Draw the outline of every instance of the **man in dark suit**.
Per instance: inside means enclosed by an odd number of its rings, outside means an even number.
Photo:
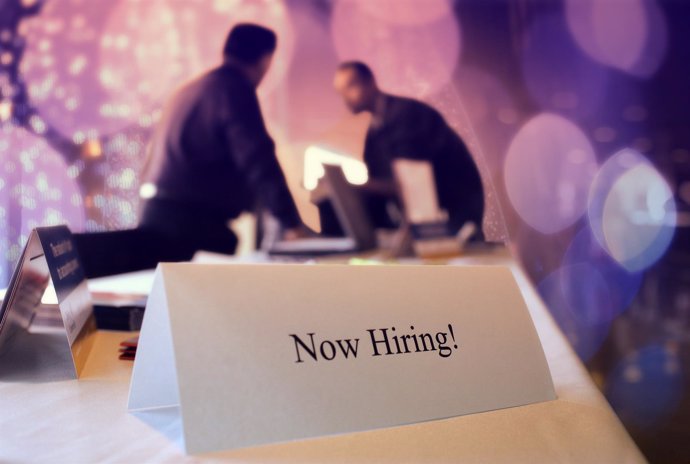
[[[271,212],[282,223],[287,238],[302,235],[301,221],[275,154],[275,146],[266,129],[255,91],[269,68],[277,43],[276,35],[270,30],[254,24],[239,24],[231,30],[223,50],[223,63],[182,87],[167,105],[151,141],[142,194],[146,199],[140,223],[134,230],[93,234],[77,234],[75,238],[87,275],[91,277],[154,267],[160,261],[185,261],[200,249],[229,254],[235,251],[238,240],[227,224],[244,211],[253,211],[257,204]]]
[[[457,231],[468,221],[473,222],[480,232],[484,209],[484,193],[478,170],[462,139],[451,129],[438,111],[426,104],[416,100],[386,94],[379,89],[371,69],[362,62],[353,61],[342,63],[337,69],[334,84],[349,109],[354,113],[368,112],[372,114],[372,120],[366,136],[364,158],[372,182],[390,182],[393,178],[392,161],[399,158],[428,161],[432,165],[440,206],[447,211],[451,230]],[[380,201],[372,199],[369,206],[374,222],[380,225],[389,222]]]

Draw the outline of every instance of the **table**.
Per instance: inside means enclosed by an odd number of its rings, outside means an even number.
[[[525,298],[545,352],[558,396],[556,401],[398,427],[194,456],[185,456],[177,446],[161,433],[125,411],[132,363],[117,359],[118,343],[132,335],[125,332],[99,332],[81,380],[71,380],[46,374],[41,381],[16,379],[0,382],[0,462],[90,463],[95,462],[126,463],[154,462],[313,463],[486,462],[503,463],[637,463],[645,460],[569,345],[523,272],[504,252],[485,252],[451,260],[452,265],[490,264],[510,265]],[[152,271],[90,281],[91,289],[102,291],[148,292],[152,281]],[[46,335],[44,357],[26,361],[51,365],[51,347],[56,341]]]

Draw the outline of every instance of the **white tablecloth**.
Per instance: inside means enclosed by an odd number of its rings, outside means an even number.
[[[27,354],[26,363],[45,364],[47,370],[42,379],[29,381],[21,378],[0,379],[0,462],[92,463],[186,462],[357,463],[443,462],[550,463],[570,462],[593,463],[637,463],[645,460],[570,347],[523,273],[514,265],[514,270],[544,348],[559,400],[514,408],[405,426],[197,456],[185,456],[176,445],[162,434],[127,412],[126,406],[132,362],[117,360],[118,343],[131,335],[123,332],[100,332],[81,380],[65,380],[50,354],[58,340],[48,335],[41,342],[44,352],[38,359]],[[148,292],[152,279],[151,271],[90,282],[90,288],[101,291]],[[505,257],[479,257],[457,260],[456,264],[489,263],[506,264]]]

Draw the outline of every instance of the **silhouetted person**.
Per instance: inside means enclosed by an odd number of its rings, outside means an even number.
[[[140,225],[135,230],[95,234],[76,234],[75,239],[88,277],[113,274],[154,267],[161,261],[182,261],[190,259],[196,250],[203,250],[231,254],[236,250],[237,238],[227,223],[245,211],[254,211],[257,204],[269,210],[287,230],[286,237],[301,235],[301,221],[276,157],[274,143],[266,129],[255,90],[270,66],[277,43],[276,35],[270,29],[250,24],[240,24],[231,29],[223,51],[223,63],[182,87],[170,100],[152,137],[142,193],[148,199],[144,205]]]
[[[354,61],[342,63],[337,69],[334,84],[349,109],[354,113],[368,112],[372,114],[372,121],[366,136],[364,155],[370,178],[375,181],[393,181],[392,161],[397,158],[427,161],[432,164],[440,206],[448,212],[450,228],[454,231],[459,230],[466,221],[474,222],[480,232],[484,210],[484,194],[479,172],[463,141],[446,122],[439,112],[430,106],[417,100],[390,95],[381,91],[370,68],[364,63]],[[370,198],[370,210],[374,224],[385,225],[390,222],[382,202]]]

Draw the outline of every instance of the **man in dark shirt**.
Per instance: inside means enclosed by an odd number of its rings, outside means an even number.
[[[372,114],[372,121],[366,136],[364,156],[371,180],[386,182],[393,180],[392,160],[399,158],[427,161],[432,165],[440,206],[447,211],[451,230],[457,231],[467,222],[473,222],[480,232],[484,210],[484,194],[479,172],[469,152],[461,138],[451,129],[438,111],[426,104],[416,100],[386,94],[379,89],[372,71],[365,63],[354,61],[342,63],[338,68],[334,81],[336,89],[342,96],[349,109],[354,113],[368,112]],[[369,203],[375,224],[386,223],[385,209],[373,198]]]
[[[229,254],[235,251],[237,240],[227,223],[245,211],[253,211],[257,204],[269,210],[281,223],[286,230],[286,238],[301,235],[301,221],[276,157],[274,143],[266,129],[255,90],[269,68],[277,42],[275,34],[268,29],[253,24],[239,24],[232,29],[225,44],[222,64],[182,87],[168,104],[152,138],[141,196],[147,198],[139,227],[133,230],[95,234],[77,234],[75,238],[87,275],[91,277],[154,267],[160,261],[181,261],[189,259],[199,249]]]

